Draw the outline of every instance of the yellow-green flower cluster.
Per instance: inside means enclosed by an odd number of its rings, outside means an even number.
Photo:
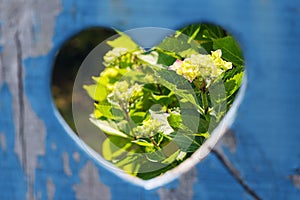
[[[129,52],[127,48],[117,47],[116,47],[106,53],[103,58],[104,60],[103,64],[108,67],[125,68],[129,67],[130,68],[135,64],[134,61],[134,57],[142,51]]]
[[[104,63],[107,67],[108,66],[113,63],[115,63],[117,59],[123,55],[124,55],[129,51],[125,48],[119,47],[118,48],[114,48],[106,53],[103,58],[104,59]]]
[[[132,98],[136,98],[142,90],[142,85],[140,85],[136,83],[132,85],[127,81],[119,81],[115,83],[113,91],[108,96],[109,101],[114,104],[119,104],[122,108],[127,110],[128,108],[129,103]]]
[[[197,78],[201,80],[210,81],[214,79],[224,72],[225,71],[232,68],[232,64],[233,63],[224,61],[221,57],[222,56],[222,52],[219,48],[219,50],[213,51],[212,50],[211,55],[207,54],[193,54],[189,57],[184,59],[183,61],[179,60],[175,61],[174,64],[169,67],[169,70],[174,70],[178,74],[183,76],[188,80],[191,82]]]
[[[225,61],[221,58],[222,54],[222,52],[219,48],[218,50],[214,51],[211,52],[211,56],[213,60],[215,66],[220,69],[225,70],[225,71],[230,69],[232,68],[232,64],[231,62],[227,62]]]
[[[150,119],[143,121],[143,124],[140,126],[138,126],[135,128],[133,130],[134,135],[138,138],[142,137],[144,138],[148,138],[153,136],[158,133],[162,124],[161,123],[159,120],[150,118]]]

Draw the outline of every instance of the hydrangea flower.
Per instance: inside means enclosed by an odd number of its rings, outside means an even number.
[[[231,62],[227,62],[225,61],[221,58],[222,54],[222,52],[219,48],[218,50],[214,51],[211,52],[212,55],[211,56],[215,65],[216,65],[216,67],[220,68],[218,69],[228,70],[232,68],[232,64]]]
[[[117,47],[118,48],[114,48],[106,53],[103,58],[104,59],[104,63],[107,67],[108,66],[111,64],[115,63],[117,59],[128,52],[127,48]]]
[[[150,119],[143,121],[143,124],[134,128],[133,131],[134,135],[137,137],[139,137],[148,138],[153,136],[159,132],[161,126],[161,122],[159,120],[150,118]]]
[[[219,50],[213,51],[212,50],[211,55],[207,54],[193,54],[189,57],[184,59],[183,61],[179,60],[177,60],[167,69],[176,71],[176,73],[183,76],[192,83],[196,78],[209,82],[217,77],[222,73],[227,70],[232,68],[232,64],[233,63],[224,61],[221,57],[222,56],[222,52],[219,48]]]
[[[140,85],[136,83],[132,85],[127,81],[120,81],[115,83],[114,88],[111,94],[108,95],[108,101],[109,99],[110,103],[120,105],[123,109],[127,110],[130,99],[135,98],[137,97],[142,90],[142,85]]]

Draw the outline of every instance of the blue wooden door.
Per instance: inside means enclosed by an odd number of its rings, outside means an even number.
[[[277,1],[266,0],[241,2],[237,0],[217,1],[190,0],[186,1],[158,0],[146,0],[142,1],[126,0],[79,1],[71,0],[30,0],[26,1],[12,0],[0,0],[0,199],[161,199],[165,200],[188,199],[300,199],[300,125],[299,121],[300,83],[299,75],[300,31],[300,1],[295,0]],[[146,182],[128,177],[120,172],[111,169],[90,153],[66,125],[59,115],[52,101],[50,89],[51,72],[56,53],[64,42],[71,36],[84,29],[92,26],[111,27],[124,30],[141,27],[158,27],[176,29],[195,22],[211,22],[222,26],[232,34],[240,44],[244,54],[248,79],[241,104],[237,111],[235,120],[229,131],[207,157],[183,174],[170,174],[164,178]]]

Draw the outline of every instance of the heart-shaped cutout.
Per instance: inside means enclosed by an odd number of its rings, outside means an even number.
[[[79,97],[85,100],[73,101],[73,113],[78,133],[84,139],[88,151],[102,163],[114,170],[119,169],[127,173],[149,181],[146,187],[153,187],[162,174],[169,180],[182,172],[187,170],[205,157],[216,142],[225,131],[231,121],[237,106],[232,106],[241,84],[244,73],[243,60],[241,52],[235,40],[219,27],[207,24],[199,24],[186,27],[176,32],[171,30],[158,28],[143,28],[135,29],[113,36],[93,49],[83,62],[78,72],[74,86],[73,100]],[[85,135],[98,135],[92,142],[85,139]],[[101,156],[97,155],[92,149],[100,149]],[[145,182],[133,178],[141,183],[145,186]],[[160,185],[165,181],[160,180]],[[102,160],[103,156],[107,161]]]

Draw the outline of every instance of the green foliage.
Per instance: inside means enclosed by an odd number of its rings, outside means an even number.
[[[226,36],[226,37],[213,40],[213,48],[216,49],[221,49],[223,53],[222,57],[226,60],[230,61],[231,62],[236,66],[243,66],[244,64],[241,51],[236,41],[230,36]]]
[[[129,173],[144,179],[149,179],[162,174],[175,167],[186,159],[202,145],[205,140],[209,138],[211,131],[216,127],[231,105],[241,84],[244,71],[242,54],[235,40],[218,26],[203,24],[197,24],[186,27],[167,37],[159,44],[148,51],[142,50],[129,36],[119,32],[120,36],[108,43],[113,49],[104,56],[104,63],[106,67],[99,77],[94,77],[95,84],[84,87],[90,97],[95,100],[94,112],[89,120],[106,134],[107,138],[102,145],[102,155],[107,160]]]
[[[139,47],[130,37],[123,33],[119,31],[117,31],[120,36],[121,37],[119,37],[112,41],[108,41],[107,43],[112,47],[116,48],[120,47],[125,48],[130,51],[133,51],[139,49]]]

